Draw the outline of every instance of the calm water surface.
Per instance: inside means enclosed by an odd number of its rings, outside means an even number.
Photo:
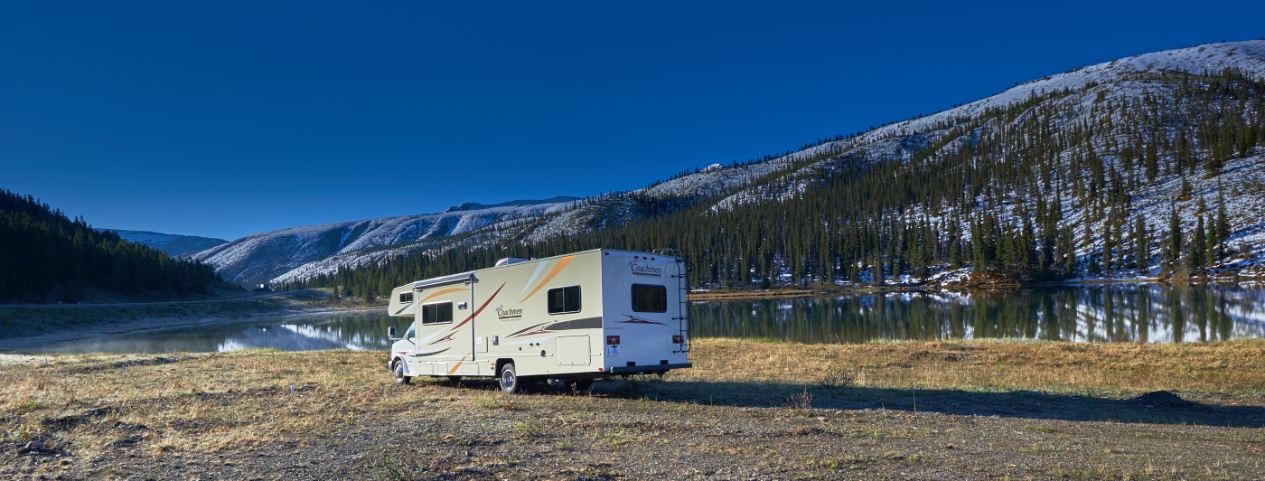
[[[941,293],[888,293],[819,298],[697,302],[691,308],[692,334],[696,337],[766,338],[812,343],[857,343],[875,340],[924,340],[990,338],[1013,338],[1084,342],[1202,342],[1265,337],[1265,289],[1179,288],[1150,284],[1115,284],[1109,285],[1052,287],[999,292],[975,292],[965,295]]]
[[[383,350],[389,347],[387,328],[394,325],[403,332],[401,319],[388,317],[383,308],[382,312],[373,311],[305,316],[292,316],[259,319],[252,322],[208,325],[169,330],[156,330],[62,342],[40,347],[15,350],[22,353],[70,353],[99,352],[132,353],[195,352],[215,352],[259,348],[270,348],[288,351],[339,349],[364,350]]]
[[[878,340],[924,340],[978,338],[1017,338],[1088,342],[1202,342],[1265,337],[1265,289],[1177,288],[1146,284],[1118,284],[1114,285],[1057,287],[962,295],[939,293],[894,293],[787,299],[769,299],[695,302],[690,306],[691,332],[695,338],[718,337],[775,339],[812,343],[856,343]],[[178,330],[145,332],[72,341],[18,351],[29,353],[78,352],[210,352],[257,348],[285,350],[320,350],[325,349],[384,350],[388,347],[387,328],[407,329],[408,320],[387,317],[384,311],[266,319],[248,323],[202,326]]]

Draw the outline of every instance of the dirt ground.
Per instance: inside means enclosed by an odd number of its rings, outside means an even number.
[[[1222,388],[1148,392],[1104,391],[1092,388],[1034,390],[996,374],[997,388],[902,387],[906,359],[963,363],[963,370],[994,370],[981,351],[1007,351],[1008,346],[980,344],[909,344],[836,349],[874,366],[864,380],[846,376],[779,381],[784,374],[720,374],[717,367],[743,359],[729,353],[737,343],[699,341],[696,368],[664,377],[598,381],[590,391],[576,392],[541,385],[524,395],[503,395],[487,382],[446,383],[422,378],[401,387],[390,382],[381,353],[352,352],[290,353],[261,352],[146,357],[66,356],[0,367],[0,479],[477,479],[481,480],[752,479],[1260,479],[1265,471],[1265,396],[1248,385],[1257,379],[1231,377]],[[774,353],[826,358],[820,346],[760,345],[770,363],[755,372],[776,371]],[[1087,356],[1068,358],[1064,376],[1074,376]],[[960,348],[974,352],[974,360],[937,354]],[[1046,356],[1050,346],[1019,346]],[[1257,352],[1265,343],[1250,343],[1247,352]],[[1173,357],[1168,351],[1140,356]],[[1071,352],[1095,352],[1073,344]]]

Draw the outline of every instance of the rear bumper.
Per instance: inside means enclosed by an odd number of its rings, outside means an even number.
[[[677,364],[654,364],[631,366],[620,366],[612,367],[607,371],[612,374],[639,374],[665,372],[674,369],[692,368],[692,363],[679,363]]]

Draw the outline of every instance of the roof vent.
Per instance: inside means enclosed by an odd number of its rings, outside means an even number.
[[[526,259],[516,258],[502,258],[496,262],[495,267],[499,267],[517,263],[526,262]]]

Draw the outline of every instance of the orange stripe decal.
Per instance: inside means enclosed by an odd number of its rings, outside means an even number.
[[[480,314],[495,298],[503,288],[506,285],[503,283],[477,310],[458,324],[452,327],[450,330],[455,330],[463,326],[470,321],[476,316]]]
[[[462,356],[462,358],[449,370],[447,374],[451,375],[457,371],[464,363],[465,360],[467,356]]]
[[[574,256],[568,256],[560,259],[558,262],[545,278],[520,302],[520,304],[524,302],[544,287],[570,263],[574,258]]]
[[[469,289],[462,287],[456,287],[454,288],[442,289],[435,292],[417,302],[424,302],[428,300],[441,295],[464,291]]]

